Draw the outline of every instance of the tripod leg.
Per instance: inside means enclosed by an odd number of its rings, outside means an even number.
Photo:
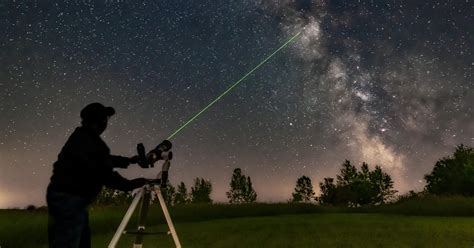
[[[161,193],[161,192],[160,188],[156,188],[155,191],[156,195],[157,195],[162,209],[169,228],[174,241],[175,245],[177,248],[181,248],[181,245],[179,240],[175,229],[170,216],[163,197]]]
[[[142,189],[138,191],[136,195],[122,220],[122,221],[117,230],[108,246],[108,248],[115,248],[129,221],[135,209],[143,194],[144,188],[142,188]]]
[[[149,188],[145,188],[141,203],[141,205],[138,218],[137,235],[134,243],[133,248],[141,248],[143,243],[143,233],[145,230],[146,221],[149,207],[150,204],[151,192]]]

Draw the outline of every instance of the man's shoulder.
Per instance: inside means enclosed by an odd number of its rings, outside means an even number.
[[[88,132],[81,127],[77,127],[71,134],[69,137],[67,142],[70,143],[81,143],[86,142],[92,138],[90,134],[88,134]]]
[[[86,128],[82,127],[77,127],[74,131],[69,138],[67,143],[72,146],[76,147],[80,147],[83,149],[89,149],[94,150],[98,149],[103,150],[108,150],[108,148],[104,141],[101,139],[99,135],[95,134]]]

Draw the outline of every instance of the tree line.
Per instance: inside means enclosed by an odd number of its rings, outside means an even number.
[[[199,177],[194,179],[190,192],[188,190],[184,182],[180,182],[176,188],[168,181],[165,187],[161,188],[162,195],[167,205],[176,205],[192,203],[212,203],[211,195],[212,191],[212,185],[210,181]],[[243,174],[241,168],[235,168],[230,183],[230,189],[226,194],[230,203],[250,203],[255,202],[257,198],[257,194],[252,185],[250,177]],[[96,200],[96,204],[101,205],[119,205],[129,203],[133,197],[131,192],[125,192],[104,187]],[[152,196],[152,201],[156,200],[156,196]]]
[[[335,178],[326,178],[319,184],[321,193],[319,197],[315,195],[310,177],[304,176],[298,178],[291,202],[301,202],[308,203],[314,201],[327,205],[343,205],[347,206],[378,205],[394,199],[396,191],[392,188],[394,183],[390,176],[382,170],[381,166],[377,166],[372,170],[369,169],[369,165],[364,162],[359,171],[348,159],[343,163],[339,174]]]
[[[311,180],[306,174],[298,178],[291,198],[288,202],[317,203],[325,205],[358,206],[383,204],[395,200],[397,192],[394,188],[394,182],[388,173],[384,172],[381,165],[377,165],[371,170],[365,162],[358,168],[346,159],[342,164],[339,173],[335,178],[330,177],[324,179],[319,183],[320,195],[316,197]],[[426,184],[424,192],[437,195],[457,195],[474,196],[474,152],[472,147],[461,145],[456,148],[454,154],[443,158],[437,161],[432,171],[424,177]],[[184,182],[180,182],[176,188],[168,182],[162,190],[163,197],[168,205],[176,205],[192,203],[212,203],[211,195],[212,191],[211,181],[203,178],[195,178],[189,192]],[[257,194],[253,187],[251,177],[243,174],[241,168],[235,168],[229,184],[229,189],[226,193],[229,203],[235,204],[256,202]],[[112,190],[104,188],[97,200],[97,204],[120,204],[129,203],[132,197],[131,193]]]

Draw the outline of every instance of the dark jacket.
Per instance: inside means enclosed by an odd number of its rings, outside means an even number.
[[[136,187],[133,182],[125,179],[112,169],[115,168],[126,168],[130,163],[130,159],[125,157],[110,155],[110,150],[99,135],[86,127],[78,127],[71,135],[58,156],[58,160],[54,163],[54,167],[50,185],[53,190],[71,194],[81,196],[91,202],[96,198],[104,185],[113,188],[125,191],[131,190]]]

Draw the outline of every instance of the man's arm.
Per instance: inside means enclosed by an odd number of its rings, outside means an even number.
[[[127,168],[130,164],[134,162],[132,159],[132,158],[125,157],[113,155],[109,155],[107,160],[106,162],[110,168]]]

